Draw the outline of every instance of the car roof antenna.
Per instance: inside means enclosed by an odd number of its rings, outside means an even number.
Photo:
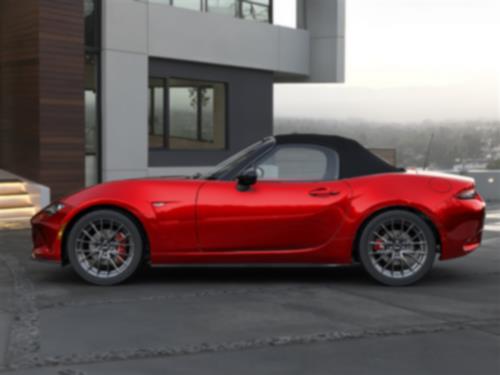
[[[430,153],[431,151],[432,142],[434,137],[434,133],[432,133],[427,147],[426,154],[424,160],[423,169],[426,170],[429,164]]]

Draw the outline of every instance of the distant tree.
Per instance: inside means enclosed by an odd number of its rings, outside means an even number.
[[[461,150],[462,152],[462,158],[469,159],[477,158],[481,156],[482,152],[482,142],[480,133],[477,132],[471,133],[465,133],[462,138]]]
[[[500,159],[497,159],[489,161],[487,165],[487,169],[491,170],[495,170],[500,169]]]

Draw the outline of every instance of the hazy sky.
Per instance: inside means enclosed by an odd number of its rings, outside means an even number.
[[[346,0],[347,5],[346,54],[346,82],[342,84],[323,84],[275,85],[275,115],[280,116],[296,116],[346,118],[359,118],[382,121],[409,121],[455,119],[500,119],[500,0]],[[276,16],[279,22],[285,24],[294,17],[290,0],[277,0]]]

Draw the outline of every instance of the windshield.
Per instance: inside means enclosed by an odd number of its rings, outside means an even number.
[[[268,137],[251,145],[247,147],[235,154],[228,158],[224,160],[209,171],[201,176],[199,177],[210,179],[216,179],[222,176],[231,171],[239,165],[244,164],[248,161],[255,155],[257,151],[275,141],[273,137]]]

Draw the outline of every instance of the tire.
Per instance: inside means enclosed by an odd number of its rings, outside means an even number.
[[[368,274],[377,281],[387,286],[405,286],[413,284],[422,279],[432,268],[436,254],[436,242],[433,232],[427,223],[419,216],[410,212],[402,210],[393,210],[382,213],[370,220],[363,230],[358,246],[360,260],[363,267]]]
[[[116,210],[108,209],[103,209],[90,212],[81,217],[71,228],[66,243],[66,250],[70,264],[75,272],[83,279],[91,284],[106,286],[119,284],[127,280],[135,274],[142,262],[144,246],[143,240],[139,229],[133,220],[127,215]]]

